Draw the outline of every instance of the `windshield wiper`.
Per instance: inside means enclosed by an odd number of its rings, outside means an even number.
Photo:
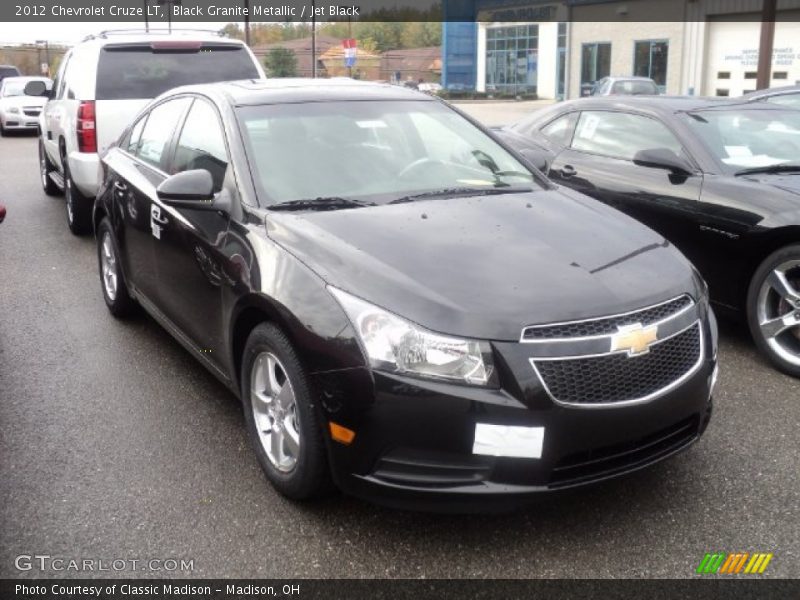
[[[340,197],[319,197],[312,199],[305,199],[288,201],[268,206],[269,210],[289,211],[312,210],[336,210],[350,208],[355,208],[373,206],[377,206],[374,202],[358,200],[350,198]]]
[[[488,188],[484,189],[467,187],[455,187],[453,188],[444,188],[401,197],[388,203],[391,204],[396,204],[416,201],[417,200],[438,198],[457,197],[498,195],[502,194],[530,192],[531,188],[512,188],[508,187]]]
[[[742,169],[734,173],[735,176],[739,176],[751,174],[770,173],[792,172],[796,172],[800,171],[800,163],[780,163],[780,164]]]

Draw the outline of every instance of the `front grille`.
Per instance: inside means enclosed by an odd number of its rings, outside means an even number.
[[[599,356],[550,360],[535,360],[533,363],[549,393],[558,402],[586,405],[641,400],[651,397],[686,376],[698,366],[702,353],[702,343],[699,322],[682,332],[664,341],[651,345],[649,353],[639,356],[629,357],[625,352]]]
[[[551,488],[563,487],[600,479],[648,465],[687,446],[700,435],[699,415],[696,415],[638,440],[574,454],[563,458],[557,463],[552,472],[549,484]]]
[[[37,117],[41,114],[41,109],[37,108],[24,108],[23,111],[25,115],[33,117]]]
[[[615,316],[557,324],[527,327],[523,332],[522,341],[541,339],[564,338],[585,337],[612,334],[618,332],[618,327],[638,323],[646,326],[660,321],[684,310],[692,305],[692,301],[689,297],[684,295],[668,302],[630,313]]]

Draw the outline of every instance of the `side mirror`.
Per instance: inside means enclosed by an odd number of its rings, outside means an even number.
[[[214,188],[212,176],[206,169],[196,169],[178,173],[169,177],[160,184],[156,190],[157,195],[165,204],[176,207],[203,210],[217,210],[214,206]]]
[[[693,171],[691,165],[684,159],[679,156],[673,151],[666,148],[657,148],[644,150],[637,152],[633,159],[634,164],[645,167],[668,170],[675,174],[686,175],[690,175]]]
[[[531,148],[525,148],[520,151],[520,154],[530,162],[533,166],[546,175],[549,170],[549,164],[548,157],[544,151]]]
[[[49,97],[49,92],[44,81],[35,80],[27,83],[24,88],[24,94],[27,96],[33,96],[38,97],[40,96]]]

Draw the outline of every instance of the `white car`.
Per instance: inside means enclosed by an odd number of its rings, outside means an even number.
[[[265,75],[257,59],[243,42],[224,37],[213,31],[181,30],[171,32],[152,29],[148,32],[133,30],[107,31],[87,38],[66,52],[54,81],[52,92],[39,121],[40,130],[39,157],[42,185],[48,195],[65,194],[69,229],[77,236],[92,230],[91,212],[101,179],[99,155],[115,142],[125,128],[149,101],[170,89],[184,85],[243,79],[263,79]]]
[[[21,77],[7,77],[0,81],[0,137],[11,131],[37,131],[39,116],[46,101],[43,96],[25,96],[25,86],[32,81],[41,81],[48,90],[52,87],[52,81],[44,77]]]

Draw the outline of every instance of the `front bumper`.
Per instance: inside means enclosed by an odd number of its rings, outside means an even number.
[[[492,390],[404,377],[361,368],[318,374],[314,378],[322,397],[323,418],[354,430],[357,436],[349,446],[328,439],[333,476],[339,487],[347,493],[387,506],[424,510],[465,512],[509,509],[526,504],[539,493],[588,484],[638,470],[686,449],[702,435],[711,417],[711,398],[716,362],[716,327],[712,316],[702,325],[710,342],[699,368],[676,388],[641,404],[591,410],[556,404],[548,397],[532,369],[501,377],[503,389]],[[516,458],[475,453],[475,431],[482,424],[544,429],[540,458]]]
[[[7,130],[20,131],[37,131],[39,125],[38,116],[28,116],[23,113],[4,113],[1,120],[4,128]]]

